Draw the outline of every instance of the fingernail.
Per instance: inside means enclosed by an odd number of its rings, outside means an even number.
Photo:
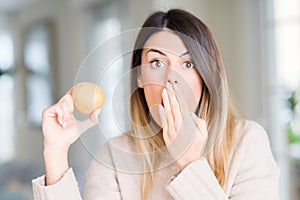
[[[164,110],[163,106],[161,105],[159,105],[159,113],[162,114]]]
[[[173,88],[174,86],[174,90],[178,90],[178,88],[177,84],[174,84]]]
[[[61,116],[60,118],[59,116],[58,121],[60,124],[61,126],[63,124],[63,120]]]
[[[99,110],[98,108],[95,112],[95,116],[98,116],[100,114],[101,110],[101,107]]]
[[[162,93],[163,97],[167,97],[167,92],[165,88],[164,88]]]
[[[170,82],[168,82],[166,83],[166,87],[169,91],[173,91],[172,84],[171,86]]]
[[[67,122],[63,122],[62,125],[63,128],[66,128],[67,126]]]
[[[166,86],[168,89],[172,87],[171,86],[170,82],[168,82],[167,81]]]
[[[159,105],[159,111],[161,123],[162,128],[163,127],[166,121],[164,111],[164,109],[162,105]]]

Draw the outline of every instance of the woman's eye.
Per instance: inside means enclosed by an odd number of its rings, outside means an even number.
[[[163,62],[159,60],[155,60],[150,62],[151,66],[151,67],[156,68],[160,68],[165,66]]]
[[[188,69],[191,68],[195,67],[194,66],[194,64],[190,61],[186,61],[183,66]]]

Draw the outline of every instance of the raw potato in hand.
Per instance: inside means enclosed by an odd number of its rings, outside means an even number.
[[[103,91],[96,85],[92,83],[88,82],[81,82],[83,83],[79,83],[73,88],[72,92],[72,96],[74,104],[76,110],[82,114],[89,115],[94,111],[104,105],[105,100]]]

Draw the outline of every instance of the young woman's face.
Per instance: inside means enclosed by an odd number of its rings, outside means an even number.
[[[162,100],[162,91],[168,81],[173,85],[176,84],[185,96],[185,99],[190,107],[190,111],[195,112],[200,100],[202,88],[202,81],[200,76],[194,65],[191,57],[187,49],[179,36],[169,30],[165,30],[153,34],[146,42],[142,54],[142,61],[141,72],[138,78],[138,86],[144,88],[145,97],[147,104],[154,119],[157,119],[159,105],[163,105]]]

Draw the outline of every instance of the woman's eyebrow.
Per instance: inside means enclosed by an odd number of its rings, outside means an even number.
[[[164,56],[165,56],[167,55],[159,50],[155,49],[149,49],[146,54],[148,54],[150,52],[155,52],[160,54]]]
[[[184,56],[185,55],[189,54],[189,52],[188,51],[184,53],[179,56],[180,57]]]
[[[150,52],[155,52],[160,54],[164,56],[166,56],[166,54],[159,50],[151,48],[151,49],[148,50],[146,54],[148,54]],[[179,56],[180,57],[190,54],[189,53],[188,51],[184,53]]]

